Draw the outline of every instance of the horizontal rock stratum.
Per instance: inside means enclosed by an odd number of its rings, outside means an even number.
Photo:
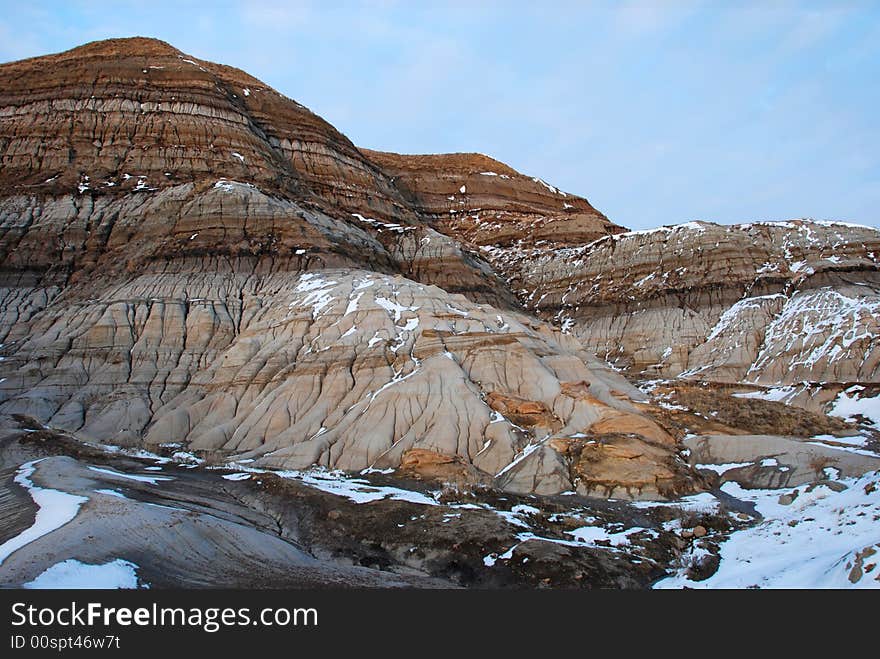
[[[480,154],[402,155],[360,149],[321,118],[242,71],[193,58],[158,40],[135,38],[92,43],[69,52],[0,65],[0,414],[22,414],[88,441],[127,446],[181,445],[217,460],[248,460],[264,468],[398,469],[400,473],[541,494],[575,493],[624,498],[672,497],[707,487],[707,481],[681,458],[682,427],[619,372],[758,384],[878,382],[879,232],[863,227],[804,221],[726,227],[696,222],[647,232],[625,232],[585,200]],[[723,432],[748,435],[750,429],[723,427]]]
[[[723,226],[706,222],[695,222],[652,230],[617,234],[580,247],[549,250],[492,250],[495,259],[505,259],[505,269],[514,275],[526,308],[571,329],[590,348],[621,366],[652,376],[684,376],[724,382],[748,382],[766,385],[808,382],[880,382],[880,230],[838,222],[795,220]]]

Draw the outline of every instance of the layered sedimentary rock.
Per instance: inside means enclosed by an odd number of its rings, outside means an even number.
[[[631,498],[669,497],[708,486],[679,456],[684,429],[604,362],[606,358],[644,373],[762,384],[814,380],[877,381],[878,233],[864,228],[807,222],[721,227],[704,223],[627,234],[584,200],[481,155],[407,156],[360,150],[325,121],[241,71],[191,58],[161,41],[132,39],[93,43],[69,52],[0,66],[0,414],[19,414],[91,442],[128,446],[180,445],[216,461],[234,460],[265,468],[395,469],[403,475],[542,494],[572,493]]]
[[[4,366],[0,412],[23,414],[90,440],[123,445],[181,444],[210,456],[255,461],[255,467],[300,468],[315,464],[348,470],[403,467],[416,470],[430,455],[453,456],[472,468],[472,481],[494,483],[511,490],[552,494],[570,490],[633,497],[670,496],[700,486],[675,457],[675,439],[632,404],[644,396],[582,348],[578,342],[527,316],[498,310],[404,278],[348,269],[290,274],[143,274],[75,303],[52,305],[31,322]]]
[[[486,263],[468,254],[454,241],[424,225],[404,225],[336,212],[331,216],[299,200],[270,195],[251,184],[220,179],[215,182],[186,183],[151,192],[111,196],[66,195],[48,198],[13,196],[0,200],[0,256],[4,260],[0,276],[2,327],[0,341],[9,333],[16,336],[15,322],[26,319],[51,301],[63,288],[71,299],[92,293],[83,283],[112,282],[137,274],[184,274],[216,271],[262,274],[346,266],[403,274],[467,294],[478,300],[491,300],[503,307],[513,304],[513,297],[498,286],[497,278]]]
[[[649,376],[684,376],[717,381],[768,384],[804,382],[876,382],[880,376],[880,231],[838,222],[798,221],[721,226],[703,221],[611,236],[577,248],[557,250],[504,250],[499,254],[519,276],[513,282],[527,307],[577,335],[586,346],[621,366]]]
[[[271,192],[313,192],[317,198],[348,208],[372,209],[393,213],[399,197],[385,175],[367,161],[350,141],[316,115],[239,70],[198,60],[158,40],[137,38],[100,41],[58,54],[7,64],[0,69],[3,146],[2,188],[42,194],[64,194],[72,188],[95,195],[165,187],[211,178],[243,179]]]
[[[585,244],[604,236],[624,231],[591,205],[586,199],[566,193],[539,178],[522,175],[506,165],[484,155],[475,153],[424,155],[406,155],[364,150],[365,155],[392,176],[396,186],[418,212],[439,231],[481,248],[490,255],[489,248],[515,246],[522,248],[538,245],[546,249]]]
[[[795,439],[771,435],[708,435],[689,438],[685,443],[690,450],[689,459],[693,465],[725,464],[719,471],[722,481],[738,481],[750,487],[775,488],[795,486],[818,481],[825,481],[835,472],[845,477],[860,476],[866,472],[880,470],[880,458],[865,453],[861,454],[816,442],[799,441]],[[824,471],[830,468],[832,473]]]
[[[503,306],[514,304],[513,298],[482,259],[430,230],[386,175],[338,131],[302,106],[241,71],[192,58],[158,40],[134,38],[93,43],[59,54],[0,66],[0,224],[4,278],[18,283],[23,278],[50,286],[64,285],[72,275],[95,270],[229,267],[243,270],[295,270],[354,263],[411,276]]]

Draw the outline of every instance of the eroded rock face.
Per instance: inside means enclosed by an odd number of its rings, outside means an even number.
[[[723,226],[701,222],[611,236],[578,248],[555,250],[499,250],[494,260],[504,258],[520,275],[513,283],[528,308],[570,330],[598,354],[644,375],[693,377],[723,382],[790,383],[807,381],[874,382],[880,377],[880,230],[839,223],[800,221]]]
[[[585,244],[604,236],[624,231],[591,205],[586,199],[566,193],[539,178],[522,175],[506,165],[484,155],[475,153],[424,155],[405,155],[365,150],[364,154],[394,178],[395,186],[407,197],[422,216],[440,231],[489,252],[489,248],[514,246],[521,248],[540,246],[546,249]]]
[[[689,459],[693,465],[717,469],[720,473],[720,480],[738,482],[750,488],[778,488],[795,486],[824,480],[835,474],[847,477],[857,476],[880,469],[880,458],[867,454],[860,454],[815,442],[800,441],[796,439],[770,435],[712,435],[689,438],[685,443],[691,451]],[[718,469],[718,463],[724,466]]]
[[[383,173],[366,160],[352,143],[322,119],[240,70],[192,58],[160,40],[136,38],[95,42],[66,52],[7,64],[0,68],[0,129],[4,136],[1,184],[5,190],[58,195],[76,189],[91,196],[169,187],[209,178],[244,180],[272,192],[312,192],[322,199],[347,207],[392,209],[400,198]]]
[[[669,493],[640,467],[673,463],[675,440],[629,401],[644,399],[640,392],[581,348],[577,341],[528,316],[498,310],[401,277],[348,269],[258,276],[233,273],[141,275],[73,304],[53,304],[32,321],[5,364],[0,411],[26,415],[96,442],[153,447],[176,442],[219,459],[253,460],[256,467],[303,468],[314,464],[347,470],[403,468],[428,474],[440,463],[455,462],[476,482],[497,482],[510,490],[555,493],[581,488],[587,493],[603,480],[601,471],[592,470],[588,485],[565,447],[566,440],[617,429],[643,450],[639,467],[615,474],[607,483],[607,494],[637,497]],[[685,492],[701,486],[680,467],[677,475]]]
[[[276,271],[330,267],[349,263],[410,276],[505,307],[515,305],[515,300],[484,260],[429,228],[388,176],[334,128],[302,106],[241,71],[193,58],[158,40],[137,38],[96,42],[64,53],[0,65],[0,254],[3,278],[17,286],[22,278],[46,287],[76,282],[69,279],[99,269],[101,276],[120,269]],[[43,291],[14,306],[41,304]]]
[[[214,460],[233,459],[268,468],[392,469],[407,476],[541,494],[575,493],[622,498],[672,497],[706,487],[707,481],[678,457],[680,427],[594,353],[645,374],[768,384],[816,380],[874,383],[878,378],[879,232],[844,225],[800,222],[722,227],[704,223],[627,234],[584,200],[481,155],[406,156],[361,150],[323,120],[241,71],[192,58],[155,39],[127,39],[95,43],[56,55],[0,65],[0,413],[22,414],[90,441],[129,446],[181,444]]]
[[[0,226],[2,339],[5,352],[2,405],[92,440],[128,445],[182,442],[197,450],[250,458],[271,466],[396,467],[425,471],[425,451],[451,458],[475,480],[490,480],[530,444],[545,441],[551,432],[581,430],[592,415],[560,398],[560,377],[587,380],[608,405],[621,406],[602,378],[624,391],[638,392],[606,370],[569,339],[554,338],[552,329],[528,318],[474,306],[468,299],[514,308],[517,300],[480,255],[432,227],[414,197],[328,123],[243,72],[189,57],[165,43],[143,38],[97,42],[64,53],[0,66]],[[554,423],[520,428],[486,405],[489,394],[540,408]]]

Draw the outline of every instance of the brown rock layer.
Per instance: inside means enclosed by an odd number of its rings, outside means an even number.
[[[639,374],[668,377],[677,375],[729,382],[747,381],[765,384],[803,382],[876,382],[880,376],[880,230],[838,223],[799,221],[723,226],[702,222],[612,236],[578,248],[555,250],[497,250],[493,262],[505,259],[508,272],[518,273],[511,281],[527,308],[575,333],[590,349]]]
[[[523,175],[499,162],[481,154],[404,155],[364,150],[364,154],[394,178],[395,184],[422,216],[438,230],[467,243],[482,247],[530,246],[542,244],[545,248],[578,245],[625,230],[611,222],[585,199],[561,191],[540,179]]]
[[[23,277],[49,286],[66,284],[68,277],[93,270],[117,277],[118,271],[231,269],[250,271],[297,270],[351,264],[403,274],[506,307],[516,302],[483,259],[429,229],[388,177],[337,130],[305,108],[241,71],[192,58],[157,40],[137,38],[97,42],[63,53],[0,65],[0,248],[5,276],[14,282]]]

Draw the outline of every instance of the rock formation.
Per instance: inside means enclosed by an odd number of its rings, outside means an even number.
[[[540,246],[545,249],[579,245],[625,230],[611,222],[585,199],[564,192],[539,178],[524,176],[506,165],[481,154],[404,155],[364,150],[365,155],[391,175],[396,186],[422,217],[439,231],[487,251],[491,247],[527,247]]]
[[[877,382],[880,376],[880,230],[840,223],[799,220],[781,223],[758,223],[728,226],[696,222],[648,231],[617,234],[577,248],[554,250],[507,250],[505,256],[519,275],[513,286],[523,292],[526,307],[577,334],[584,345],[623,367],[647,377],[685,377],[724,382],[749,382],[763,385],[808,382]]]
[[[339,132],[311,112],[239,70],[197,60],[160,41],[136,38],[97,42],[59,54],[0,66],[0,180],[3,263],[12,278],[26,276],[51,286],[64,286],[70,277],[117,275],[119,271],[209,269],[284,271],[350,265],[403,274],[508,307],[514,300],[483,260],[427,227],[386,175]]]
[[[690,490],[700,482],[674,459],[674,439],[626,401],[643,395],[552,327],[513,311],[517,300],[487,263],[429,210],[434,198],[415,195],[397,168],[385,172],[388,154],[364,154],[314,114],[239,71],[193,59],[160,42],[137,39],[94,43],[62,54],[2,67],[2,169],[3,337],[8,355],[0,388],[3,413],[20,413],[94,441],[125,445],[181,442],[193,449],[284,468],[315,464],[350,470],[432,464],[424,455],[454,456],[478,479],[513,489],[549,493],[600,488],[625,496],[655,496]],[[515,215],[520,224],[545,213],[551,201],[594,237],[614,228],[584,200],[562,194],[496,163],[497,176],[474,171],[452,158],[442,158],[435,189],[474,187],[498,213]],[[633,442],[657,447],[635,481],[625,474],[592,474],[585,481],[567,446],[596,423],[635,417]]]
[[[413,450],[460,458],[509,489],[547,493],[604,487],[638,496],[669,494],[694,485],[673,456],[674,439],[628,400],[643,400],[643,394],[584,350],[577,341],[528,316],[498,310],[401,277],[346,269],[260,275],[220,272],[200,274],[141,274],[76,303],[52,304],[27,325],[27,336],[17,340],[5,367],[3,412],[28,415],[48,425],[106,443],[152,447],[181,441],[191,449],[277,468],[303,468],[313,464],[350,470],[411,465]],[[597,433],[626,432],[630,443],[650,455],[637,481],[627,475],[584,479],[568,448],[593,427]]]
[[[0,65],[0,414],[20,414],[93,443],[154,448],[180,444],[213,461],[241,460],[262,468],[398,469],[404,475],[494,486],[514,492],[640,498],[671,497],[705,488],[708,482],[681,458],[683,428],[603,360],[641,374],[766,385],[808,381],[877,382],[880,233],[866,228],[802,221],[722,227],[704,222],[628,234],[585,201],[479,154],[411,156],[360,150],[324,120],[241,71],[192,58],[159,41],[137,38],[92,43],[65,53]]]

